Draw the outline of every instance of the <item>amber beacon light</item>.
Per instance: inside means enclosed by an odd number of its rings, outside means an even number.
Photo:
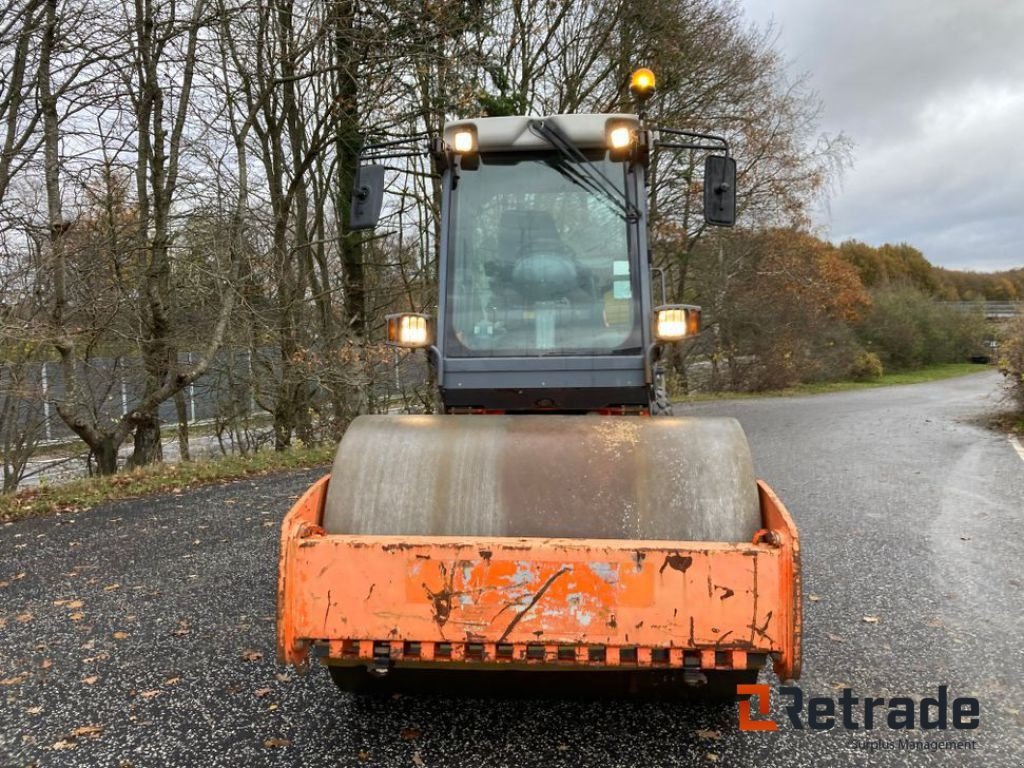
[[[645,67],[636,69],[631,75],[630,89],[636,96],[642,99],[648,97],[654,90],[656,86],[656,80],[654,72],[650,69]]]

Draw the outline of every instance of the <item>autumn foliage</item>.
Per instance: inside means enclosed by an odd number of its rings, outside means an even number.
[[[936,302],[932,289],[938,284],[930,264],[910,246],[883,246],[879,248],[849,243],[836,246],[799,228],[774,228],[757,231],[736,231],[707,238],[693,251],[686,295],[706,308],[708,333],[691,349],[689,361],[710,360],[710,389],[762,390],[783,388],[812,381],[877,378],[885,370],[903,370],[931,364],[966,360],[979,347],[986,332],[983,320]]]
[[[999,368],[1006,378],[1007,388],[1019,412],[1024,416],[1024,317],[1020,317],[1009,327],[1000,351]]]

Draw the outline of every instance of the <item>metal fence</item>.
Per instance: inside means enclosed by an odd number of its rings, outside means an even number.
[[[14,401],[7,410],[6,427],[19,425],[23,428],[35,422],[42,443],[64,442],[75,436],[56,412],[56,403],[64,399],[66,392],[61,365],[56,361],[14,364],[9,362],[0,368],[0,396]],[[183,390],[187,421],[191,424],[208,421],[231,414],[254,414],[260,411],[252,386],[254,357],[248,350],[221,350],[215,358],[206,374]],[[145,374],[140,360],[126,357],[102,357],[80,364],[77,373],[83,401],[96,409],[98,419],[118,420],[138,404],[144,395]],[[174,400],[168,400],[159,406],[159,417],[163,423],[177,423],[178,417]],[[186,366],[194,363],[194,353],[186,352],[179,355],[179,364]]]
[[[267,347],[255,350],[228,348],[218,352],[205,374],[182,391],[187,422],[192,424],[231,420],[267,413],[260,405],[255,382],[270,379],[280,370],[281,360],[277,348]],[[66,392],[61,365],[57,361],[14,363],[0,361],[0,399],[8,403],[0,429],[33,428],[41,444],[64,442],[76,437],[57,412],[56,403],[64,399]],[[144,395],[145,375],[140,359],[127,357],[99,357],[80,365],[77,374],[83,402],[96,409],[98,418],[117,420],[139,404]],[[396,354],[392,360],[373,371],[373,394],[385,403],[400,403],[402,394],[423,386],[427,376],[423,355]],[[159,405],[159,419],[166,424],[177,424],[178,418],[176,402],[172,399]],[[188,366],[196,360],[193,352],[179,354],[179,365]],[[314,372],[309,381],[315,397],[319,383]]]
[[[987,319],[1011,319],[1019,315],[1024,315],[1024,301],[979,301],[975,302],[963,301],[950,301],[941,303],[966,313],[977,312],[982,312]]]

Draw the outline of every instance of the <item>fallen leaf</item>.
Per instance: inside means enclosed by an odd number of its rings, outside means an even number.
[[[719,758],[716,753],[709,752],[705,754],[705,759],[711,762],[717,762]]]
[[[13,576],[14,580],[20,580],[25,578],[26,574],[25,572],[21,572]]]
[[[400,738],[407,741],[414,740],[420,737],[422,733],[420,729],[413,727],[403,727],[400,732]]]
[[[40,714],[44,709],[40,706],[34,706],[26,709],[26,712],[31,715],[36,715]]]
[[[112,633],[113,638],[120,641],[125,639],[129,636],[128,632],[118,630]]]
[[[261,688],[255,690],[254,693],[255,697],[262,698],[271,693],[271,688]]]
[[[267,706],[267,711],[272,711],[278,709],[278,704],[274,703],[272,703]]]
[[[69,614],[69,618],[73,621],[80,621],[85,618],[85,614],[81,612],[76,612]]]
[[[30,621],[34,618],[33,614],[29,613],[24,613],[16,616],[16,620],[20,623],[26,623]]]
[[[52,659],[44,659],[40,664],[40,669],[49,669],[52,665]]]
[[[74,749],[77,745],[74,741],[66,739],[62,739],[51,746],[51,749],[57,750],[61,750]]]
[[[361,749],[357,754],[357,759],[361,762],[365,762],[371,758],[372,752],[368,750]]]
[[[815,594],[809,594],[808,598],[810,602],[819,602],[821,599],[821,597]]]
[[[179,637],[189,634],[190,630],[187,620],[181,620],[177,628],[171,631],[171,635]]]
[[[138,694],[141,698],[146,699],[151,699],[160,695],[164,692],[158,689],[152,689],[154,690],[143,691]]]
[[[927,626],[934,628],[940,628],[944,625],[940,618],[933,618],[927,622]]]
[[[699,739],[706,740],[717,740],[721,739],[721,734],[719,730],[701,729],[697,729],[696,734]]]
[[[275,673],[275,679],[279,682],[289,682],[292,678],[286,673]]]
[[[875,616],[866,616],[868,615],[862,617],[862,622],[874,624],[879,623],[879,617]]]
[[[844,642],[844,638],[840,636],[831,633],[827,633],[827,637],[834,642]]]
[[[115,584],[111,584],[104,587],[104,591],[108,592],[116,590],[120,587],[120,583],[113,583]]]
[[[64,603],[64,607],[71,609],[75,609],[82,608],[84,604],[82,600],[72,600]]]
[[[96,738],[101,734],[105,727],[96,725],[87,725],[76,728],[72,731],[72,737],[85,737]]]
[[[290,740],[282,738],[268,738],[263,742],[263,746],[269,749],[286,747],[291,744]]]
[[[170,685],[174,685],[178,684],[181,680],[181,676],[172,676],[165,679],[165,684]]]
[[[98,680],[98,675],[92,675],[83,679],[82,682],[87,685],[91,685],[95,684]]]
[[[56,607],[60,607],[65,605],[70,601],[66,599],[59,599],[52,601],[52,605]]]
[[[253,662],[262,660],[263,656],[263,652],[253,649],[245,649],[242,653],[242,658],[247,661]]]
[[[415,750],[413,754],[411,759],[414,765],[420,768],[425,765],[425,764],[420,754],[419,750]]]
[[[19,685],[27,679],[27,675],[23,673],[11,677],[0,679],[0,686],[8,686]]]

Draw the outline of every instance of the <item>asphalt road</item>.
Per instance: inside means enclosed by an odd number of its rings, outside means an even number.
[[[338,694],[320,667],[304,679],[274,664],[274,589],[278,524],[290,502],[319,472],[308,472],[233,483],[157,499],[120,502],[80,514],[8,524],[0,529],[0,765],[164,766],[361,765],[465,766],[860,765],[954,764],[1019,767],[1024,761],[1024,601],[1022,597],[1024,462],[1007,440],[972,423],[998,402],[998,376],[991,373],[931,384],[810,397],[708,403],[681,409],[686,414],[733,414],[741,420],[750,438],[760,474],[774,486],[796,518],[803,537],[806,608],[803,688],[807,695],[832,694],[849,685],[860,696],[928,696],[944,683],[953,696],[976,696],[981,702],[980,728],[966,732],[911,731],[904,737],[975,740],[972,751],[866,750],[872,739],[896,740],[894,731],[798,731],[784,723],[776,733],[739,733],[735,707],[654,703],[463,699],[412,696],[370,703]],[[776,696],[774,717],[784,720]]]

